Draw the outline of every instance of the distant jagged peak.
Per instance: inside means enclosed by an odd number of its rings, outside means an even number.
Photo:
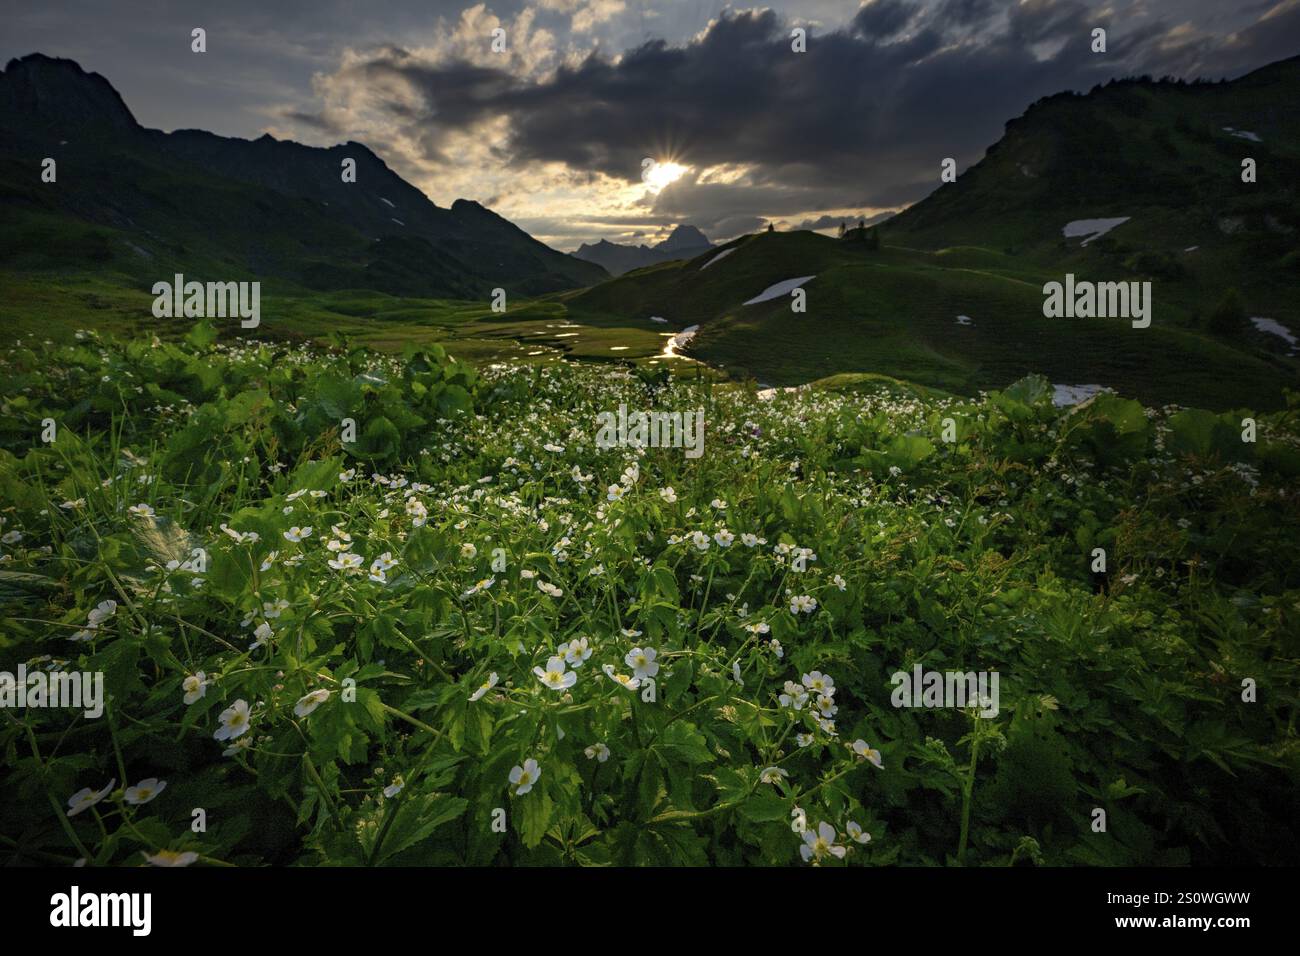
[[[139,125],[117,90],[100,74],[86,71],[74,60],[34,53],[10,60],[0,77],[0,110],[21,115],[30,122],[56,124],[64,128],[93,126],[123,130],[140,129]]]

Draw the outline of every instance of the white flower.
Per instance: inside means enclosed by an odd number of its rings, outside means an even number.
[[[796,711],[801,710],[810,695],[801,686],[791,681],[786,681],[784,687],[785,692],[780,695],[778,699],[781,707],[792,709]]]
[[[728,506],[726,501],[721,499],[716,498],[711,501],[710,506],[718,510],[726,510]]]
[[[384,552],[371,562],[371,570],[385,572],[397,566],[398,561],[392,557],[391,552]]]
[[[155,510],[147,504],[142,504],[131,505],[127,510],[130,513],[142,517],[155,517]]]
[[[724,528],[715,533],[713,537],[719,546],[724,547],[729,547],[734,541],[735,535]]]
[[[853,742],[852,749],[857,756],[866,760],[878,768],[883,770],[883,764],[880,752],[872,748],[863,739],[858,739]]]
[[[753,548],[761,544],[765,544],[766,540],[749,533],[743,533],[741,536],[742,543],[747,547]]]
[[[272,550],[265,558],[260,567],[260,572],[266,572],[272,567],[279,554],[279,551]]]
[[[529,569],[521,569],[520,574],[520,578],[525,580],[536,578],[536,572]]]
[[[644,648],[634,647],[625,657],[625,663],[632,668],[634,677],[640,680],[656,677],[659,670],[659,665],[656,661],[657,651],[651,647]]]
[[[871,835],[862,829],[860,825],[853,821],[848,821],[846,825],[846,832],[849,837],[859,844],[865,844],[871,842]]]
[[[772,766],[763,770],[760,775],[760,782],[774,785],[783,782],[783,780],[789,777],[789,773],[784,769],[776,766]]]
[[[394,780],[394,782],[384,788],[382,792],[385,797],[391,799],[400,793],[404,788],[404,783],[400,777]]]
[[[355,476],[355,469],[348,469],[341,471],[338,475],[338,479],[342,482],[346,483],[352,481]]]
[[[607,500],[612,501],[619,501],[625,496],[625,488],[619,484],[614,484],[607,487]]]
[[[88,613],[88,620],[90,628],[96,628],[99,624],[115,615],[117,607],[117,603],[110,599],[100,603]]]
[[[823,717],[828,718],[834,717],[838,709],[834,703],[833,698],[824,694],[820,694],[817,698],[815,703],[818,710]]]
[[[841,591],[846,591],[847,581],[839,574],[835,574],[832,579],[833,584]]]
[[[548,583],[539,579],[537,582],[537,588],[544,593],[552,597],[557,598],[563,596],[563,590],[557,586]]]
[[[710,538],[705,532],[697,530],[691,534],[690,538],[693,545],[700,551],[707,551],[710,545]]]
[[[575,671],[566,671],[566,666],[564,658],[560,656],[551,656],[548,661],[544,671],[541,667],[534,667],[532,672],[549,688],[556,691],[564,690],[574,685],[578,679]]]
[[[473,693],[469,698],[469,702],[474,702],[480,699],[487,694],[489,690],[496,686],[499,681],[499,675],[494,671],[489,676]]]
[[[802,683],[810,692],[832,696],[835,692],[834,681],[830,676],[817,671],[802,675]]]
[[[461,557],[470,560],[474,559],[477,555],[477,549],[474,544],[467,542],[461,545],[460,551]]]
[[[264,646],[268,644],[274,632],[268,623],[264,621],[254,630],[255,641],[249,647],[250,652],[260,646]]]
[[[191,705],[205,696],[207,684],[205,672],[200,671],[195,674],[187,676],[184,680],[182,686],[184,692],[183,701],[186,705]]]
[[[495,577],[488,577],[479,581],[468,589],[462,595],[462,599],[470,597],[480,592],[488,590],[495,584]]]
[[[604,743],[599,742],[584,749],[585,756],[589,759],[596,759],[599,763],[603,763],[607,761],[610,755],[610,750]]]
[[[845,847],[834,845],[837,834],[834,828],[828,823],[824,821],[819,824],[816,832],[808,831],[803,834],[804,843],[800,848],[801,855],[805,862],[815,860],[819,861],[829,854],[837,858],[843,858],[847,852]]]
[[[638,678],[622,674],[615,673],[613,665],[605,664],[602,669],[605,674],[613,681],[628,690],[633,691],[639,688],[641,682]]]
[[[791,598],[790,605],[791,614],[797,614],[802,612],[811,614],[817,608],[817,602],[815,598],[807,595],[798,595]]]
[[[291,542],[297,543],[310,536],[312,532],[312,527],[303,527],[293,526],[287,531],[283,533],[284,538]]]
[[[165,789],[167,781],[161,781],[156,778],[148,778],[131,787],[127,787],[124,792],[124,798],[127,803],[134,805],[142,805],[149,802]]]
[[[230,528],[226,523],[220,524],[220,529],[237,543],[241,544],[250,543],[257,543],[260,539],[260,535],[256,532],[251,532],[243,533]]]
[[[329,698],[331,692],[327,689],[321,688],[308,693],[298,700],[294,708],[294,714],[301,719],[308,716]]]
[[[222,756],[229,757],[233,756],[251,747],[253,740],[251,737],[244,737],[235,741],[232,745],[223,750]]]
[[[810,745],[814,740],[813,735],[806,733],[798,733],[796,736],[796,742],[799,747],[805,747]]]
[[[214,734],[214,739],[221,741],[232,740],[244,734],[251,727],[250,716],[250,709],[246,700],[238,699],[232,706],[224,710],[219,716],[220,726]]]
[[[148,863],[154,866],[163,867],[184,867],[190,865],[198,860],[198,854],[193,851],[179,852],[163,849],[152,855],[147,853],[143,854]]]
[[[756,622],[756,623],[744,625],[745,629],[751,633],[757,635],[762,634],[766,634],[770,632],[770,626],[765,622]]]
[[[336,559],[331,559],[327,562],[330,567],[338,570],[351,571],[360,568],[363,562],[362,557],[354,553],[345,551],[340,553]]]
[[[668,486],[659,490],[659,495],[665,503],[672,504],[678,500],[677,496],[673,487]]]
[[[540,777],[540,769],[536,759],[529,758],[524,763],[522,767],[517,765],[513,767],[509,773],[509,783],[516,786],[515,796],[520,796],[529,792]]]
[[[69,798],[67,816],[74,816],[97,804],[112,792],[116,782],[115,777],[101,791],[94,791],[89,788],[84,788]]]
[[[581,637],[565,644],[561,644],[557,650],[558,654],[564,657],[566,663],[570,666],[575,668],[580,667],[583,662],[590,658],[592,652],[589,646],[589,640],[585,637]]]

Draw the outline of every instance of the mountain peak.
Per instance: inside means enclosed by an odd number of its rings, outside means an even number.
[[[0,77],[0,115],[18,117],[35,127],[56,126],[62,131],[78,127],[96,127],[118,131],[139,129],[139,125],[115,88],[100,74],[86,71],[73,60],[33,53],[10,61]]]
[[[690,249],[697,249],[702,247],[711,246],[711,242],[697,227],[687,224],[677,225],[668,238],[654,247],[659,250],[672,251]]]

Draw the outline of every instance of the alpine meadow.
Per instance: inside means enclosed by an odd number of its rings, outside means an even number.
[[[1235,5],[1201,0],[784,0],[750,10],[707,0],[515,0],[261,5],[6,3],[0,131],[0,856],[9,867],[57,869],[54,926],[75,926],[93,885],[69,868],[638,867],[1105,869],[1116,894],[1132,868],[1194,868],[1162,889],[1224,891],[1246,886],[1214,875],[1300,864],[1300,0]],[[1250,905],[1165,902],[1176,920],[1249,916]],[[1150,912],[1082,896],[1063,905],[1102,920]],[[145,934],[170,912],[163,896],[121,923]]]

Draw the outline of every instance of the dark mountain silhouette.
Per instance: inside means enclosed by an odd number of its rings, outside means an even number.
[[[694,257],[714,246],[701,231],[692,225],[684,224],[676,227],[667,239],[653,246],[643,244],[634,246],[618,244],[603,240],[593,244],[584,244],[572,254],[580,259],[600,265],[611,274],[617,276],[638,268],[676,259]]]
[[[9,245],[40,243],[43,236],[78,246],[88,226],[99,230],[99,256],[118,261],[122,269],[165,263],[178,269],[278,278],[315,288],[366,288],[407,295],[478,297],[499,286],[516,295],[531,295],[588,285],[605,277],[601,268],[550,248],[476,202],[458,199],[449,209],[438,207],[360,142],[319,149],[266,136],[250,141],[191,129],[166,133],[141,127],[109,81],[71,61],[34,54],[11,62],[0,76],[0,187],[4,194]],[[41,162],[46,156],[57,160],[57,185],[40,182]],[[356,182],[342,181],[343,160],[356,162]]]

